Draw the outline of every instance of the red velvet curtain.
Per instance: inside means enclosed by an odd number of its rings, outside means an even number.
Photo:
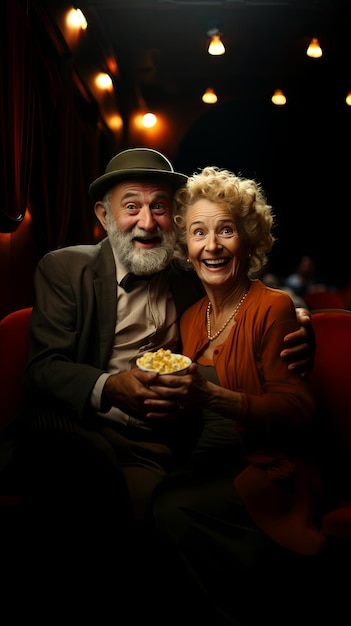
[[[28,87],[31,82],[32,60],[31,48],[24,17],[16,2],[6,1],[2,8],[5,12],[5,18],[1,23],[0,57],[1,65],[0,81],[1,165],[0,210],[12,219],[20,221],[26,210],[28,202],[28,193],[31,170],[32,131],[33,105],[33,94]]]
[[[89,183],[100,173],[101,145],[105,139],[100,129],[97,105],[93,102],[87,102],[75,86],[72,56],[64,46],[59,53],[50,37],[43,10],[40,2],[20,0],[5,0],[2,9],[5,16],[0,25],[0,108],[1,135],[0,140],[1,159],[0,194],[0,213],[11,221],[18,221],[29,207],[32,218],[33,236],[40,256],[48,250],[74,243],[92,241],[95,220],[88,192]]]

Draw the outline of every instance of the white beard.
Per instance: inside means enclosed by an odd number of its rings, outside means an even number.
[[[138,275],[148,275],[162,270],[166,268],[174,256],[177,239],[175,231],[171,229],[165,233],[158,226],[152,234],[136,227],[131,230],[126,232],[119,229],[113,216],[109,212],[107,215],[107,232],[112,247],[119,261],[128,271]],[[155,247],[149,250],[136,248],[133,242],[133,237],[141,237],[145,239],[150,239],[157,236],[161,242]]]

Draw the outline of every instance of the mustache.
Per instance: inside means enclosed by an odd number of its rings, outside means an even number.
[[[162,237],[162,232],[160,228],[156,227],[152,232],[146,231],[137,227],[134,227],[130,233],[130,238],[131,242],[132,240],[137,238],[145,240],[152,240],[156,238],[154,237]]]

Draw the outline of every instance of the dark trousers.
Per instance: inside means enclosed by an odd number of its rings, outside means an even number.
[[[315,617],[317,607],[313,593],[316,588],[317,558],[294,554],[277,545],[252,522],[234,487],[233,479],[242,466],[240,440],[228,420],[215,418],[205,420],[204,428],[198,444],[185,462],[167,476],[157,488],[154,494],[153,513],[155,526],[167,540],[182,562],[186,578],[198,599],[199,604],[213,614],[215,626],[255,626],[261,623],[268,623],[274,626],[310,625]]]
[[[145,519],[136,519],[135,502],[129,490],[144,494],[140,501],[149,499],[156,483],[160,481],[168,470],[170,451],[158,441],[130,441],[116,430],[114,434],[83,427],[58,410],[33,412],[22,417],[14,435],[15,460],[22,497],[8,540],[8,550],[2,552],[4,569],[8,573],[5,597],[12,611],[21,608],[18,597],[23,599],[27,615],[46,623],[56,617],[98,618],[101,624],[124,620],[129,624],[152,619],[154,624],[179,623],[179,618],[189,611],[189,600],[181,590],[181,567],[176,553],[169,554],[163,540],[153,528],[145,506]],[[175,587],[173,581],[175,576],[180,580]],[[196,616],[199,609],[195,604]]]

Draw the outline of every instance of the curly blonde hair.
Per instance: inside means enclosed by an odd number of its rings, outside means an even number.
[[[176,192],[174,199],[174,219],[178,232],[178,240],[186,257],[186,215],[189,207],[203,197],[223,207],[228,208],[232,214],[240,237],[246,242],[250,254],[248,262],[248,270],[250,274],[260,271],[267,262],[267,256],[271,249],[275,240],[272,230],[274,222],[274,218],[271,206],[267,204],[265,194],[259,183],[254,180],[238,176],[226,169],[221,169],[214,166],[207,166],[187,179],[187,183]]]

